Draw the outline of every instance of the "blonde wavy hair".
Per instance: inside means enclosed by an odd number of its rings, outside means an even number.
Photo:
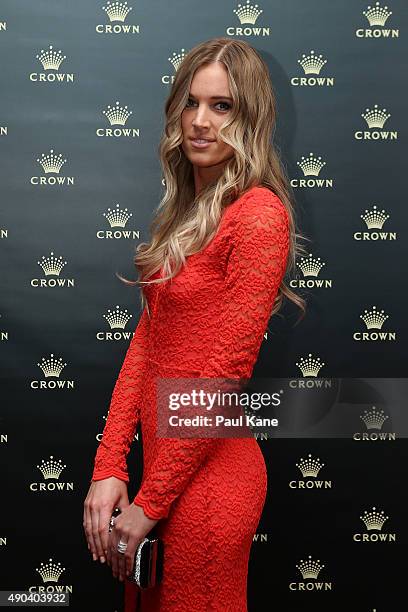
[[[220,37],[203,42],[193,48],[184,58],[178,69],[165,105],[165,125],[159,146],[159,155],[165,182],[165,193],[155,212],[150,228],[151,241],[137,245],[134,263],[139,273],[138,281],[131,281],[118,275],[124,283],[141,287],[141,305],[150,309],[142,287],[147,284],[164,282],[175,276],[183,266],[188,256],[201,251],[214,238],[224,209],[249,189],[257,185],[269,188],[280,198],[288,213],[290,225],[290,240],[288,261],[285,277],[294,270],[297,256],[306,252],[298,241],[305,238],[297,230],[290,184],[278,153],[272,142],[276,124],[276,101],[267,65],[255,49],[243,41]],[[227,119],[218,131],[218,138],[231,146],[236,154],[225,163],[222,175],[195,195],[193,166],[182,150],[183,135],[181,117],[190,95],[190,87],[196,69],[214,62],[222,62],[226,68],[233,104]],[[274,304],[271,316],[280,310],[285,296],[302,310],[300,319],[306,314],[306,301],[292,291],[283,278]],[[146,280],[163,267],[164,276],[151,280]]]

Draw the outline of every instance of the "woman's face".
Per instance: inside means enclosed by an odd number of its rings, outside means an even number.
[[[214,179],[222,172],[222,168],[226,161],[234,156],[234,149],[218,139],[218,131],[231,112],[233,102],[229,88],[226,67],[220,62],[215,62],[197,69],[192,80],[190,94],[181,118],[183,137],[182,149],[195,168],[195,175],[199,183]],[[200,147],[200,139],[205,139],[206,143]]]

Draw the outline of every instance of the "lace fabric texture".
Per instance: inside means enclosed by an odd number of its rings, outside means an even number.
[[[263,340],[278,289],[286,270],[289,245],[289,220],[285,207],[274,193],[263,187],[253,187],[225,209],[217,235],[203,251],[187,258],[188,265],[169,283],[147,287],[151,318],[144,309],[128,349],[112,395],[108,417],[96,455],[92,481],[114,476],[129,482],[126,459],[139,420],[142,428],[144,467],[142,483],[133,501],[152,519],[160,519],[158,526],[165,543],[165,570],[162,585],[152,593],[142,593],[143,609],[198,612],[209,610],[243,612],[246,608],[246,580],[250,546],[261,515],[266,495],[267,479],[263,456],[255,439],[221,438],[157,438],[156,385],[160,377],[250,378]]]
[[[102,439],[97,450],[94,463],[94,471],[92,480],[99,480],[113,476],[125,481],[129,482],[126,460],[140,417],[140,408],[142,401],[141,390],[147,364],[146,360],[149,338],[150,321],[145,308],[142,314],[127,351],[112,394],[108,415],[103,433]]]
[[[215,333],[208,335],[209,355],[199,372],[199,377],[206,378],[227,377],[234,378],[250,376],[258,354],[278,289],[286,268],[289,235],[287,213],[279,199],[267,189],[258,187],[251,190],[238,201],[241,205],[231,220],[234,227],[232,234],[230,254],[227,263],[221,312],[214,327]],[[143,402],[142,389],[148,362],[149,335],[151,322],[145,308],[142,314],[128,349],[113,391],[108,417],[96,455],[93,481],[114,476],[129,482],[126,460],[140,417],[140,408]],[[156,507],[151,518],[160,518],[167,513],[171,502],[182,490],[192,472],[200,465],[214,440],[162,440],[159,451],[148,477],[144,482],[137,499],[144,506]],[[187,337],[190,323],[187,318],[184,322]],[[201,323],[205,327],[206,321],[203,315]]]

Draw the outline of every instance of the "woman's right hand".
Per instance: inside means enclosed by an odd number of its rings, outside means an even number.
[[[117,507],[121,509],[129,505],[127,487],[127,483],[113,476],[102,480],[91,482],[87,496],[84,503],[83,525],[88,543],[88,547],[93,555],[94,561],[99,557],[101,562],[105,562],[109,533],[109,523],[113,510]]]

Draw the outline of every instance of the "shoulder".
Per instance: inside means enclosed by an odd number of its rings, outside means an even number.
[[[237,206],[235,216],[234,214],[236,225],[246,225],[256,221],[259,226],[263,220],[266,225],[272,224],[277,228],[284,230],[288,230],[289,226],[289,215],[285,206],[279,197],[273,191],[266,187],[262,186],[255,186],[250,189],[241,196],[236,202]]]
[[[289,216],[285,206],[279,197],[271,190],[263,186],[255,186],[246,191],[226,207],[219,230],[220,235],[235,243],[252,238],[263,241],[278,240],[284,242],[289,241],[290,227]]]
[[[255,186],[250,189],[241,196],[238,201],[241,203],[241,208],[261,211],[266,207],[270,207],[282,214],[287,214],[285,206],[279,197],[269,188],[262,186]]]

